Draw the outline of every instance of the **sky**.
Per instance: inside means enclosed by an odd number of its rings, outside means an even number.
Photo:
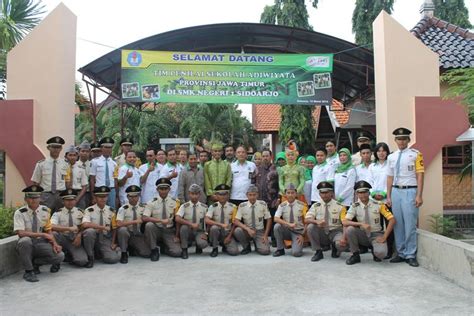
[[[51,11],[62,1],[78,18],[77,24],[76,69],[86,65],[92,61],[113,50],[131,42],[153,35],[172,30],[193,26],[218,23],[245,22],[259,22],[261,13],[266,5],[272,5],[275,0],[142,0],[124,1],[120,0],[42,0],[47,12]],[[337,37],[351,42],[355,40],[351,30],[352,13],[355,6],[355,0],[319,0],[319,8],[315,9],[308,5],[310,23],[315,31]],[[409,31],[421,18],[419,10],[425,0],[396,0],[392,16]],[[474,7],[474,0],[464,0],[470,12],[470,20],[473,21]],[[252,109],[248,106],[242,106],[243,114],[249,117]],[[76,73],[77,80],[81,82],[81,75]]]

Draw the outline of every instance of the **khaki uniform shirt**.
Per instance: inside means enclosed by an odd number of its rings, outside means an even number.
[[[332,198],[327,204],[329,213],[329,223],[327,223],[330,230],[342,228],[342,221],[346,216],[346,208],[341,204]],[[325,213],[326,203],[321,200],[321,202],[317,202],[313,204],[306,215],[306,219],[319,220],[325,220]]]
[[[46,158],[46,159],[38,161],[36,165],[32,176],[31,181],[38,183],[44,190],[46,193],[51,191],[52,178],[53,166],[56,162],[56,191],[62,191],[66,189],[65,181],[69,181],[68,173],[69,165],[64,159],[59,158],[55,160],[50,157]]]
[[[111,209],[107,204],[102,211],[96,204],[85,210],[83,218],[82,223],[92,223],[100,225],[100,216],[101,210],[103,213],[103,225],[107,227],[111,227],[111,229],[117,229],[116,219],[116,215],[112,208]]]
[[[177,215],[188,221],[193,222],[193,203],[190,201],[181,205],[179,209],[176,214]],[[196,221],[193,223],[199,223],[199,230],[204,230],[204,218],[206,214],[208,209],[206,205],[198,201],[196,204]]]
[[[123,221],[127,222],[129,221],[133,221],[133,206],[128,203],[119,208],[119,209],[116,217],[117,221]],[[136,219],[141,219],[145,209],[145,205],[141,204],[137,204],[136,207]],[[129,231],[133,231],[133,225],[128,225],[127,227]]]
[[[380,214],[388,220],[393,219],[393,214],[386,208],[385,204],[379,203],[369,200],[367,205],[368,207],[370,231],[373,232],[381,232],[382,230],[381,220]],[[353,220],[355,217],[359,223],[365,223],[365,214],[364,205],[360,200],[352,204],[345,217],[348,220]]]
[[[82,162],[76,162],[73,167],[69,166],[68,171],[68,175],[69,179],[72,179],[72,188],[76,190],[82,190],[82,187],[88,185],[88,179],[86,170],[83,166]]]
[[[27,205],[15,211],[14,216],[14,220],[13,224],[14,226],[13,230],[16,231],[22,230],[32,232],[33,216],[37,216],[37,224],[38,232],[49,232],[51,229],[50,213],[50,209],[46,206],[40,205],[36,210],[32,210]]]
[[[272,218],[265,201],[257,200],[254,205],[255,205],[255,219],[256,219],[254,228],[257,230],[264,230],[264,219]],[[241,221],[246,225],[250,227],[252,226],[252,205],[248,201],[240,204],[237,211],[235,218]]]
[[[231,225],[233,221],[235,218],[237,211],[237,207],[235,204],[228,202],[225,203],[223,207],[224,207],[224,220],[222,223],[221,216],[221,211],[222,205],[220,202],[216,202],[211,205],[208,209],[206,216],[216,222]]]
[[[79,227],[82,223],[82,221],[84,214],[82,210],[76,207],[74,207],[70,210],[69,211],[65,206],[58,211],[54,213],[51,217],[51,224],[53,225],[57,225],[65,227],[70,227],[69,222],[69,212],[72,211],[73,226]],[[71,234],[70,233],[70,232],[60,232],[65,235]]]
[[[306,204],[296,199],[292,204],[293,205],[294,223],[296,223],[295,231],[300,231],[304,230],[304,220],[306,213],[308,209]],[[281,203],[278,208],[275,214],[275,217],[281,218],[286,222],[290,223],[290,219],[291,205],[288,201],[284,201],[286,202]]]
[[[174,221],[174,217],[180,206],[179,201],[168,196],[164,200],[160,196],[156,197],[146,205],[143,214],[143,216],[151,217],[162,220],[167,218],[170,222],[165,226],[161,223],[156,223],[157,227],[169,228],[173,227]],[[163,204],[166,206],[166,218],[162,218]]]

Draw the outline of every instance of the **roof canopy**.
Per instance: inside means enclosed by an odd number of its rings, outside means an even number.
[[[251,23],[229,23],[198,26],[175,30],[148,37],[126,45],[107,54],[79,69],[80,72],[91,79],[96,83],[107,88],[119,96],[121,80],[121,49],[151,50],[160,51],[220,52],[225,53],[303,53],[307,54],[318,53],[334,53],[333,90],[333,97],[345,104],[356,98],[364,97],[371,94],[374,82],[373,59],[372,51],[358,47],[354,44],[328,35],[307,30],[275,25]]]

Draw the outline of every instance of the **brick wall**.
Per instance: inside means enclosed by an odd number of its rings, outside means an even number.
[[[462,209],[471,208],[471,177],[464,177],[460,183],[460,180],[459,174],[443,174],[443,199],[444,209]]]

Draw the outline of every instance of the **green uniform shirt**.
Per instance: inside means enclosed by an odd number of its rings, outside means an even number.
[[[231,186],[232,180],[232,176],[230,164],[224,160],[220,160],[218,161],[214,159],[213,160],[206,162],[204,169],[204,178],[206,195],[210,196],[214,194],[214,189],[217,185],[224,184]]]
[[[280,168],[279,173],[279,186],[280,194],[284,194],[286,186],[291,183],[297,188],[297,193],[302,195],[305,182],[305,168],[297,164],[290,165],[288,164]]]

